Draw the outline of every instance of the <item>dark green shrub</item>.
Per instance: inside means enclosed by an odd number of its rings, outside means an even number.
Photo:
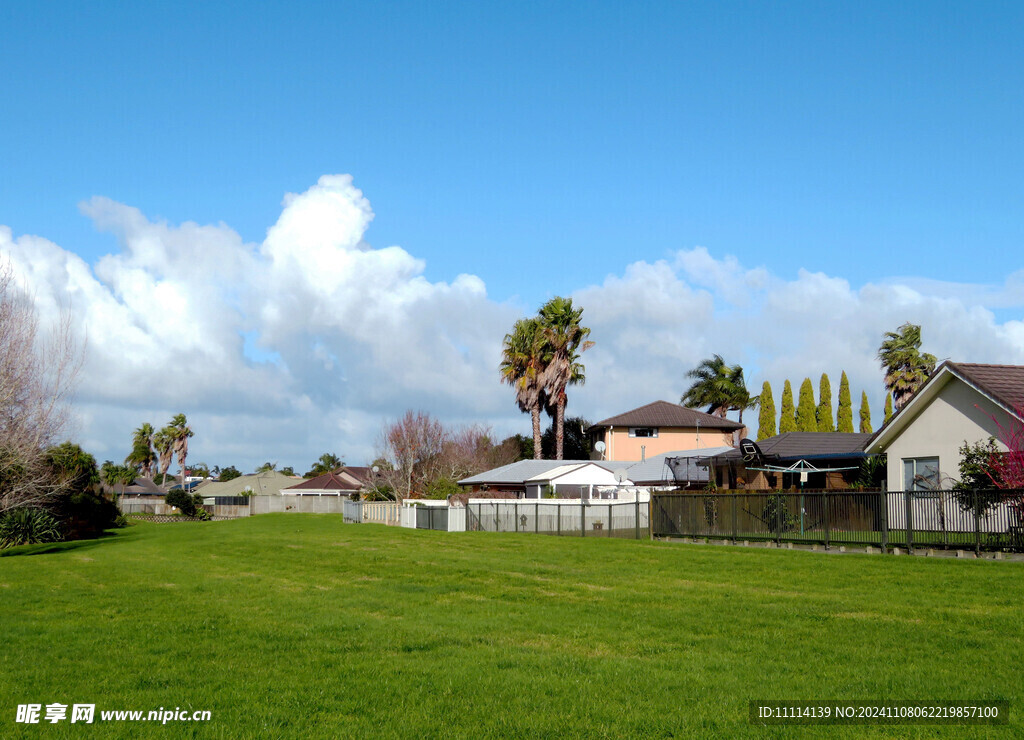
[[[104,530],[119,526],[120,511],[115,503],[102,495],[99,488],[100,478],[95,459],[76,444],[66,442],[47,450],[47,461],[54,479],[63,483],[64,490],[56,499],[50,511],[62,524],[67,539],[71,540],[99,536]]]
[[[22,508],[7,512],[0,517],[0,549],[14,546],[59,541],[63,539],[63,534],[59,521],[46,511],[40,509]]]
[[[192,517],[196,516],[196,505],[195,498],[191,495],[180,489],[170,491],[166,494],[165,501],[168,505],[178,508],[183,516]]]

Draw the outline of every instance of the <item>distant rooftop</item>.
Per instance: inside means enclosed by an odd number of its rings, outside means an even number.
[[[862,457],[867,443],[873,435],[864,433],[818,432],[789,432],[758,441],[757,444],[766,458],[775,458],[788,460],[851,457]],[[716,458],[720,460],[730,460],[743,457],[740,449],[731,449]]]
[[[743,428],[743,424],[672,403],[663,401],[657,401],[598,422],[590,428],[615,427],[653,427],[710,428],[730,430],[737,430]]]

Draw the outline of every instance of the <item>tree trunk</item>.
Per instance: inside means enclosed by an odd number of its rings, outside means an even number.
[[[540,406],[534,406],[531,410],[534,444],[534,459],[542,459],[541,440]]]
[[[556,448],[556,460],[563,460],[564,442],[564,414],[566,402],[565,397],[559,399],[556,405],[555,430]]]

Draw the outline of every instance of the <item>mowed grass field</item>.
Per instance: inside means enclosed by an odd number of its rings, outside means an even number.
[[[101,540],[27,549],[0,561],[0,737],[188,737],[207,738],[464,737],[1009,737],[1024,735],[1024,567],[1021,563],[851,555],[535,535],[431,532],[342,523],[341,516],[284,514],[213,523],[137,524]],[[750,699],[919,699],[1010,700],[1012,724],[1002,727],[758,727],[747,722]],[[99,710],[181,708],[212,711],[209,723],[15,724],[18,703],[95,703]]]

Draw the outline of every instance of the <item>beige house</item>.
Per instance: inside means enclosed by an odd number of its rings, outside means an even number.
[[[972,444],[995,437],[1001,449],[999,424],[1005,428],[1022,421],[1020,414],[1024,406],[1024,366],[975,364],[944,362],[928,381],[871,441],[866,452],[887,454],[887,486],[889,491],[910,490],[918,491],[948,489],[958,480],[961,457],[959,450],[965,442]]]
[[[593,443],[601,442],[605,445],[603,454],[595,453],[595,459],[614,461],[639,461],[665,452],[736,446],[736,433],[745,428],[742,424],[668,402],[658,401],[607,419],[591,426],[588,432]]]

